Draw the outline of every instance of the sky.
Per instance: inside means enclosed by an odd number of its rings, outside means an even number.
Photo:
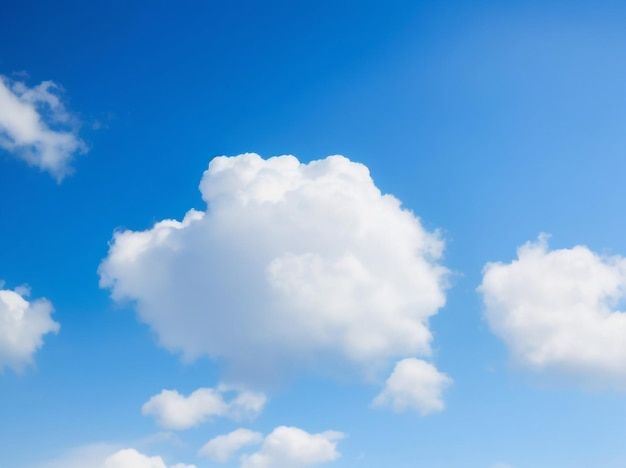
[[[11,468],[266,468],[337,467],[616,468],[626,466],[626,221],[626,157],[626,5],[616,1],[245,1],[0,1],[0,466]]]

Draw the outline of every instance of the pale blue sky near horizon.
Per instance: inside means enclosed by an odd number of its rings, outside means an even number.
[[[265,411],[245,426],[266,434],[283,423],[316,433],[331,429],[348,435],[336,445],[342,456],[327,466],[348,467],[495,467],[499,463],[515,467],[625,467],[626,395],[618,390],[586,390],[550,372],[531,373],[512,362],[506,345],[488,329],[478,288],[486,262],[511,262],[518,247],[548,232],[550,248],[569,248],[581,244],[600,254],[626,255],[626,157],[626,5],[620,2],[546,1],[315,1],[54,2],[0,0],[0,75],[32,86],[49,79],[62,86],[65,106],[81,123],[79,134],[89,148],[72,163],[75,171],[60,183],[4,149],[0,152],[0,277],[9,289],[28,283],[34,298],[46,297],[53,304],[60,333],[48,335],[25,371],[0,370],[0,468],[35,468],[78,447],[102,443],[142,448],[142,452],[202,467],[223,466],[198,457],[197,450],[210,439],[241,426],[223,418],[152,442],[146,440],[161,430],[140,409],[150,397],[169,387],[187,395],[199,387],[212,387],[222,380],[222,364],[203,357],[189,363],[160,346],[156,332],[138,319],[132,304],[112,302],[109,291],[99,287],[98,269],[116,229],[144,230],[163,219],[181,219],[190,208],[205,209],[198,186],[211,159],[254,151],[265,158],[292,153],[304,163],[337,154],[366,165],[381,192],[393,194],[432,231],[439,229],[446,246],[442,262],[452,273],[446,303],[430,321],[436,367],[454,380],[444,393],[445,410],[424,416],[369,407],[381,386],[350,377],[343,380],[306,371],[292,374],[269,390]]]

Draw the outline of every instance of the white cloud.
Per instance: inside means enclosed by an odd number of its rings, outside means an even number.
[[[373,401],[374,406],[390,406],[394,411],[399,412],[409,409],[413,409],[424,415],[443,410],[445,406],[443,400],[442,395],[445,388],[453,382],[450,378],[436,369],[433,365],[422,360],[411,358],[401,360],[397,363],[383,390]]]
[[[168,466],[162,458],[158,456],[148,456],[141,453],[134,449],[119,449],[112,445],[106,444],[95,444],[78,448],[70,451],[60,459],[40,465],[41,468],[168,468]],[[173,465],[169,465],[169,468],[196,468],[195,465],[190,465],[179,463]]]
[[[391,195],[382,195],[373,182],[367,168],[338,155],[304,165],[291,155],[264,160],[254,153],[233,157],[214,158],[199,185],[208,209],[204,212],[190,210],[182,221],[164,220],[145,231],[120,231],[115,233],[107,258],[100,265],[101,286],[110,288],[114,300],[133,300],[139,317],[156,331],[162,345],[190,359],[203,355],[224,359],[235,379],[263,378],[285,367],[320,366],[326,370],[333,365],[350,363],[367,372],[381,368],[393,358],[430,353],[431,335],[427,320],[444,305],[448,271],[439,263],[444,245],[438,234],[426,231],[418,219]]]
[[[49,333],[57,333],[60,327],[58,323],[52,320],[51,316],[53,308],[50,302],[45,299],[41,299],[29,302],[27,299],[29,292],[27,288],[18,288],[14,290],[0,289],[0,370],[7,366],[19,371],[26,365],[32,363],[34,354],[43,344],[43,336]]]
[[[59,98],[59,86],[51,81],[45,81],[31,89],[22,82],[14,82],[0,74],[0,147],[44,171],[50,172],[59,182],[72,171],[71,163],[75,155],[86,151],[86,145],[77,135],[77,119],[68,113]]]
[[[218,436],[212,439],[203,446],[199,451],[199,455],[210,459],[217,462],[225,462],[231,459],[232,455],[245,446],[253,444],[260,443],[263,439],[263,434],[243,428],[240,428],[228,434]]]
[[[305,467],[335,460],[341,455],[336,448],[337,442],[346,436],[342,432],[328,431],[316,434],[311,434],[295,427],[279,426],[266,437],[260,450],[252,455],[243,455],[241,461],[241,468],[271,468],[275,467],[288,468],[296,468]]]
[[[164,390],[159,394],[154,396],[142,406],[142,414],[155,416],[159,425],[170,429],[183,430],[198,425],[212,417],[228,417],[233,419],[250,418],[256,417],[262,410],[267,400],[266,396],[260,393],[231,388],[220,384],[216,389],[210,388],[202,388],[195,391],[186,397],[174,390]],[[236,394],[228,403],[224,398],[224,394]]]
[[[626,389],[626,313],[620,310],[620,302],[626,295],[626,259],[619,256],[600,256],[584,246],[548,251],[546,236],[541,236],[537,242],[528,242],[517,250],[518,258],[510,263],[488,263],[483,270],[483,280],[479,289],[485,302],[485,316],[493,332],[505,341],[516,361],[534,371],[551,370],[574,379],[584,387],[609,387]]]

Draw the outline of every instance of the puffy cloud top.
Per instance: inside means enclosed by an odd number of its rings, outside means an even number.
[[[159,456],[149,457],[133,449],[125,449],[117,452],[106,459],[103,468],[167,468],[167,467],[163,460]]]
[[[210,459],[217,462],[225,462],[229,460],[235,452],[248,445],[259,443],[264,439],[261,433],[252,431],[244,428],[240,428],[227,434],[218,436],[212,439],[203,446],[199,452],[199,455]]]
[[[217,389],[207,388],[198,389],[186,397],[174,390],[164,390],[159,394],[154,396],[142,406],[143,415],[154,415],[159,425],[171,429],[181,430],[196,426],[212,417],[226,417],[237,419],[244,417],[256,417],[262,410],[267,400],[265,394],[247,391],[235,390],[221,384]],[[224,396],[226,392],[235,393],[234,397],[229,402],[225,401]]]
[[[28,290],[24,288],[19,288],[15,290],[6,290],[0,289],[0,370],[7,366],[19,371],[26,365],[32,362],[34,353],[43,345],[43,336],[49,333],[57,333],[60,327],[58,323],[52,320],[51,316],[53,308],[50,302],[45,299],[41,299],[31,302],[27,300]]]
[[[412,408],[423,415],[443,410],[445,406],[443,400],[443,390],[453,382],[449,377],[439,371],[431,364],[415,358],[406,358],[397,363],[382,392],[376,398],[373,403],[376,406],[390,406],[395,412],[401,412]]]
[[[626,389],[626,313],[620,309],[620,303],[626,295],[626,259],[619,256],[600,256],[584,246],[549,251],[545,235],[536,242],[530,242],[517,249],[518,258],[510,263],[489,263],[484,267],[482,284],[479,288],[485,302],[485,315],[493,332],[504,340],[519,363],[535,371],[550,369],[574,379],[582,385]]]
[[[161,456],[148,456],[132,448],[119,449],[106,444],[96,444],[82,447],[71,450],[60,458],[37,466],[41,468],[196,468],[196,466],[180,463],[168,466]]]
[[[71,163],[75,154],[86,152],[86,145],[77,135],[77,119],[67,112],[58,95],[59,86],[51,81],[45,81],[31,89],[21,82],[13,82],[6,77],[0,75],[0,147],[12,153],[30,164],[48,172],[59,181],[71,172]]]
[[[341,455],[336,448],[337,442],[346,436],[342,432],[328,431],[317,434],[311,434],[296,427],[279,426],[266,437],[259,451],[251,455],[242,455],[241,468],[271,468],[275,467],[288,468],[301,468],[335,460]]]
[[[444,305],[447,271],[440,263],[444,244],[437,233],[426,232],[419,219],[391,195],[381,195],[365,166],[336,155],[304,165],[291,155],[264,159],[254,153],[234,157],[217,157],[210,163],[199,187],[208,207],[205,212],[190,210],[182,221],[164,220],[145,231],[116,231],[107,256],[100,266],[101,286],[111,289],[114,300],[134,300],[138,315],[156,331],[162,345],[191,359],[203,355],[224,359],[242,377],[256,373],[265,376],[288,364],[295,366],[326,364],[339,361],[369,370],[388,363],[389,358],[430,353],[431,336],[427,320]]]
[[[134,449],[123,449],[108,457],[101,466],[104,468],[168,468],[162,458],[158,456],[151,457],[143,454]],[[197,468],[193,465],[178,463],[169,467],[170,468]]]

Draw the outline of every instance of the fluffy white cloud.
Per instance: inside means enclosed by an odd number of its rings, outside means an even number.
[[[574,379],[586,387],[610,387],[626,389],[626,313],[620,310],[620,302],[626,295],[626,259],[619,256],[600,256],[584,246],[549,251],[546,236],[541,236],[537,242],[528,242],[517,250],[518,258],[510,263],[489,263],[484,267],[482,284],[479,288],[485,302],[485,316],[493,332],[504,340],[516,361],[535,371],[550,369]]]
[[[58,323],[52,320],[51,316],[53,308],[50,302],[45,299],[41,299],[30,302],[27,299],[29,292],[26,288],[18,288],[14,290],[0,289],[0,370],[7,366],[19,371],[26,365],[32,363],[34,354],[43,344],[43,336],[51,332],[56,333],[60,327]]]
[[[241,461],[241,468],[271,468],[275,467],[288,468],[301,468],[335,460],[341,455],[336,448],[337,442],[346,436],[342,432],[328,431],[316,434],[311,434],[295,427],[279,426],[266,437],[260,450],[252,455],[243,455]]]
[[[71,172],[71,163],[75,154],[86,152],[86,145],[77,135],[77,120],[67,112],[58,95],[59,86],[51,81],[45,81],[31,89],[22,82],[13,82],[6,77],[0,75],[0,146],[30,164],[50,173],[59,181]]]
[[[415,358],[406,358],[397,363],[383,390],[373,401],[374,406],[390,406],[395,411],[400,412],[409,409],[413,409],[424,415],[443,410],[445,405],[442,398],[443,390],[453,382],[449,377],[439,371],[431,364]]]
[[[444,305],[448,270],[440,264],[444,244],[437,233],[426,232],[419,219],[391,195],[382,195],[365,166],[336,155],[304,165],[291,155],[264,159],[252,153],[238,156],[214,158],[199,185],[208,209],[204,212],[190,210],[182,221],[164,220],[145,231],[116,231],[107,257],[100,265],[101,286],[110,288],[115,300],[131,299],[139,316],[157,332],[162,345],[191,359],[203,355],[224,359],[236,378],[268,375],[285,366],[327,366],[350,363],[366,371],[379,368],[393,358],[430,353],[431,335],[427,320]]]
[[[234,419],[240,419],[244,417],[252,418],[257,416],[262,410],[267,400],[265,394],[232,388],[221,384],[216,389],[210,388],[202,388],[195,391],[186,397],[174,390],[164,390],[159,394],[154,396],[142,406],[142,414],[155,416],[159,425],[171,429],[181,430],[196,426],[213,417],[228,417]],[[224,394],[235,394],[229,401],[225,401]]]
[[[210,459],[217,462],[225,462],[229,460],[235,452],[248,445],[259,443],[263,440],[263,434],[244,428],[240,428],[228,434],[218,436],[212,439],[203,446],[199,452],[199,455]]]

